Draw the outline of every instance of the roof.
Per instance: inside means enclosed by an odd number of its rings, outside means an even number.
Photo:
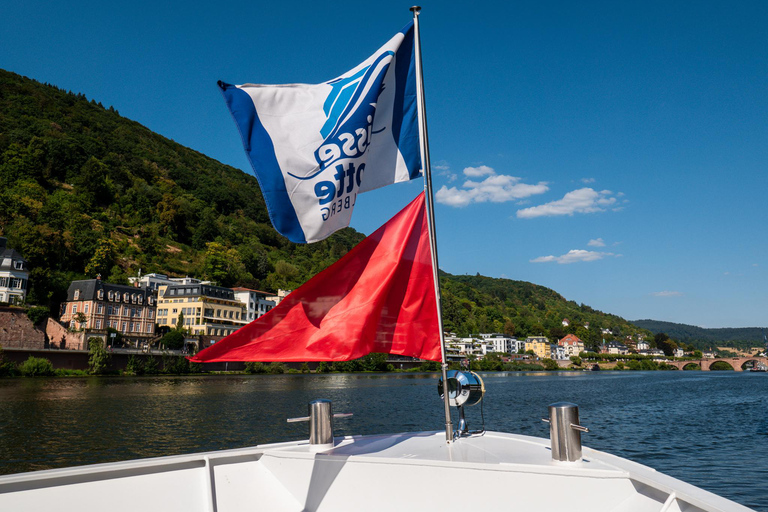
[[[271,296],[275,295],[274,293],[242,287],[235,287],[231,289],[235,292],[252,292],[260,294],[267,296]]]
[[[573,334],[569,334],[562,338],[559,342],[559,344],[565,345],[569,344],[572,345],[579,344],[579,343],[583,344],[583,341],[579,338]]]
[[[67,301],[74,301],[74,294],[75,290],[80,290],[80,294],[77,300],[96,300],[98,290],[104,290],[104,295],[103,300],[107,298],[110,291],[122,294],[128,293],[134,295],[141,296],[144,300],[154,295],[153,291],[145,288],[138,288],[133,286],[108,283],[98,279],[90,279],[88,280],[80,280],[72,281],[68,289],[67,296]]]
[[[15,250],[6,246],[5,243],[0,243],[0,270],[18,270],[29,271],[29,268],[25,259]],[[13,263],[15,261],[22,261],[22,269],[15,269]],[[8,263],[6,264],[7,259]]]
[[[199,282],[194,284],[186,284],[170,285],[166,286],[162,297],[166,298],[170,296],[174,297],[204,296],[231,300],[235,300],[233,289],[214,285],[206,285]]]

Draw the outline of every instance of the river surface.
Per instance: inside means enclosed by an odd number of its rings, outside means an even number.
[[[333,399],[335,412],[353,412],[353,418],[336,420],[336,435],[387,433],[443,429],[443,408],[436,391],[436,374],[332,374],[328,375],[229,376],[50,379],[0,379],[0,474],[157,456],[225,449],[307,437],[307,423],[286,424],[285,418],[306,415],[306,404],[315,397]],[[758,510],[768,511],[768,373],[728,372],[656,372],[483,373],[487,390],[484,406],[485,427],[494,430],[548,437],[548,426],[541,421],[550,402],[569,401],[579,404],[581,423],[592,430],[582,438],[584,445],[623,456]],[[466,410],[471,429],[481,427],[480,405]]]

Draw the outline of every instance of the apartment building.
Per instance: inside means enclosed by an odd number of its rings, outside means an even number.
[[[25,302],[28,288],[29,270],[27,263],[18,252],[11,248],[7,247],[7,239],[4,237],[0,237],[0,303],[21,304]]]
[[[226,336],[248,323],[245,305],[236,298],[233,289],[202,283],[163,285],[158,288],[158,300],[157,323],[159,327],[166,326],[172,328],[176,327],[181,315],[183,327],[192,335]]]
[[[240,287],[233,288],[236,299],[246,306],[246,320],[249,322],[257,319],[276,306],[276,301],[268,299],[272,294],[261,291]]]
[[[156,299],[152,291],[131,286],[113,284],[104,282],[99,279],[73,281],[68,288],[67,301],[62,304],[60,321],[75,328],[105,333],[107,328],[113,328],[122,333],[126,342],[138,344],[145,342],[155,337],[155,325]]]
[[[550,352],[551,352],[549,340],[545,337],[541,336],[528,336],[525,341],[525,351],[532,350],[537,357],[541,359],[550,357]]]

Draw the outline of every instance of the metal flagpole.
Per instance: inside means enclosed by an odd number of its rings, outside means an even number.
[[[428,140],[421,53],[420,42],[419,20],[420,6],[414,6],[409,9],[413,12],[415,65],[417,92],[417,104],[420,139],[420,149],[424,175],[424,184],[428,215],[428,229],[431,248],[433,273],[438,319],[441,354],[441,367],[445,414],[445,430],[447,443],[451,443],[453,439],[453,431],[448,392],[446,352],[441,307],[441,298],[438,275],[438,263],[434,209],[430,159]]]

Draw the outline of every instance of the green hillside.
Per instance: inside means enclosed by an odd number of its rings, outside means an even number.
[[[306,245],[292,244],[273,230],[255,178],[157,134],[86,97],[0,70],[0,233],[28,260],[32,270],[29,303],[47,305],[55,315],[71,280],[101,276],[110,282],[121,283],[139,271],[203,277],[227,286],[241,285],[260,289],[295,288],[346,253],[364,236],[352,229],[344,229],[323,242]],[[443,273],[442,280],[446,329],[462,335],[496,332],[525,336],[531,334],[561,337],[570,331],[593,343],[639,332],[625,320],[564,299],[555,291],[525,282],[474,276],[453,276]],[[561,326],[563,317],[573,322],[567,330]],[[600,328],[612,329],[613,334],[600,335]]]
[[[758,327],[742,328],[703,328],[691,325],[645,319],[633,321],[633,324],[656,333],[662,332],[675,339],[702,349],[719,346],[746,349],[751,347],[764,346],[763,336],[764,330]]]
[[[626,336],[642,334],[649,338],[653,338],[649,331],[637,327],[620,317],[598,311],[586,305],[569,301],[553,290],[527,282],[505,279],[463,275],[457,276],[441,273],[441,284],[445,329],[461,335],[484,332],[497,332],[520,337],[531,335],[544,335],[554,339],[573,333],[593,347],[605,340],[622,339]],[[561,321],[567,317],[571,324],[564,328]],[[603,334],[602,329],[609,329],[611,333]]]
[[[226,285],[240,285],[270,289],[295,287],[336,260],[364,237],[351,229],[344,230],[318,244],[296,246],[273,231],[255,178],[161,136],[88,98],[0,70],[0,227],[10,246],[22,253],[32,268],[29,302],[49,305],[54,313],[71,280],[101,274],[104,279],[120,283],[139,271],[202,276]]]

